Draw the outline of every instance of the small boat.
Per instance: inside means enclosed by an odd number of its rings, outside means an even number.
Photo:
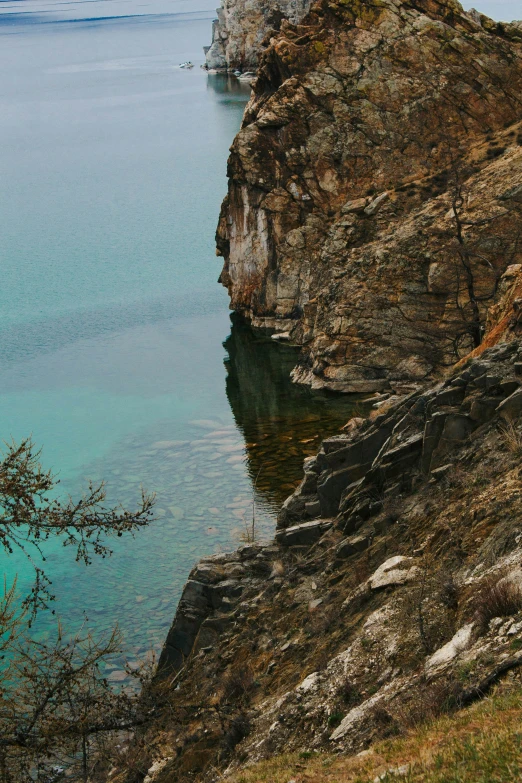
[[[181,63],[179,66],[180,69],[190,69],[194,67],[193,63],[190,61],[186,61],[188,62]]]

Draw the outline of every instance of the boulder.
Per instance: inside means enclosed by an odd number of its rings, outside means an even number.
[[[385,561],[374,573],[368,580],[370,586],[372,590],[376,590],[392,586],[402,585],[415,579],[420,573],[420,569],[415,564],[414,558],[403,556],[394,556]]]
[[[447,644],[437,650],[426,662],[425,667],[427,672],[432,673],[437,670],[444,667],[450,663],[465,649],[470,645],[472,638],[473,622],[460,629]]]
[[[506,418],[517,418],[522,412],[522,389],[518,389],[497,406],[497,412]]]

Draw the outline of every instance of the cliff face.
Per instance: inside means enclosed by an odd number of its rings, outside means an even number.
[[[160,661],[163,686],[153,720],[127,755],[128,768],[111,775],[113,783],[146,778],[147,783],[213,782],[257,761],[296,751],[302,772],[312,751],[350,755],[389,735],[404,732],[411,725],[484,697],[501,676],[522,665],[522,507],[520,458],[522,439],[522,345],[512,296],[520,282],[520,269],[511,271],[502,284],[505,309],[515,316],[505,334],[509,341],[490,348],[455,371],[443,382],[390,402],[370,420],[352,420],[351,431],[325,441],[317,459],[308,463],[300,497],[320,500],[313,519],[280,530],[271,544],[252,543],[233,553],[215,555],[200,562],[190,574]],[[372,775],[347,779],[372,780],[386,770],[379,767]],[[290,779],[253,774],[248,780]],[[339,476],[352,482],[340,491]],[[315,779],[304,772],[299,780]]]
[[[232,306],[258,326],[266,326],[289,334],[304,349],[293,379],[316,386],[351,392],[378,391],[398,380],[419,380],[473,350],[486,326],[489,308],[496,303],[498,281],[507,267],[519,260],[520,186],[522,179],[522,103],[522,36],[519,26],[499,24],[475,13],[466,14],[455,0],[395,0],[327,2],[323,0],[297,26],[284,21],[264,53],[243,125],[232,146],[229,164],[229,192],[222,209],[217,235],[218,252],[225,258],[221,281],[229,290]]]
[[[222,5],[217,10],[217,19],[213,22],[212,35],[212,43],[206,54],[206,64],[209,69],[226,70],[256,70],[263,40],[269,31],[275,33],[279,28],[283,19],[288,19],[297,24],[309,10],[311,0],[250,0],[222,0]]]

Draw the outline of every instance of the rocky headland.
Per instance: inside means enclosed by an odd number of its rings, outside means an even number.
[[[233,783],[346,780],[361,783],[405,777],[413,781],[478,780],[428,776],[442,762],[445,734],[470,723],[474,732],[488,710],[465,717],[469,706],[505,692],[510,715],[522,716],[522,318],[522,33],[519,24],[498,24],[449,0],[344,0],[338,3],[319,0],[299,25],[284,21],[265,43],[252,97],[229,160],[229,189],[218,227],[218,247],[225,259],[221,280],[229,289],[233,308],[254,326],[267,328],[303,347],[294,380],[338,391],[373,393],[371,414],[356,415],[305,462],[302,481],[281,507],[273,541],[259,541],[253,524],[248,541],[236,551],[203,558],[190,574],[159,662],[154,717],[125,749],[125,757],[110,773],[112,783],[189,783],[228,779]],[[407,742],[383,745],[386,738],[406,736],[442,715],[449,716],[433,736],[425,729],[415,755],[406,755]]]
[[[347,392],[381,391],[397,380],[415,381],[432,376],[473,349],[497,295],[498,279],[517,258],[522,156],[521,142],[522,32],[518,24],[500,24],[476,13],[465,13],[456,2],[382,0],[334,3],[316,3],[299,26],[285,21],[264,50],[242,127],[232,146],[229,162],[229,191],[222,208],[217,237],[218,251],[226,259],[220,280],[229,290],[232,306],[255,326],[270,327],[304,347],[294,375],[295,381]]]

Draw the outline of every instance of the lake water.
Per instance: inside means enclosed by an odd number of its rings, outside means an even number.
[[[210,8],[183,0],[168,5],[136,2],[132,9],[120,0],[60,3],[14,0],[0,5],[0,218],[0,434],[18,441],[29,435],[43,448],[42,461],[58,473],[62,491],[75,493],[91,479],[106,479],[110,501],[131,504],[138,499],[141,484],[157,494],[156,519],[146,530],[117,543],[113,557],[86,568],[75,563],[70,551],[51,545],[47,565],[58,600],[56,609],[70,627],[86,616],[97,630],[120,624],[132,655],[161,647],[190,567],[202,555],[236,546],[255,509],[257,531],[267,537],[273,532],[277,508],[300,480],[303,456],[316,450],[320,435],[335,431],[352,415],[352,400],[311,393],[288,382],[295,352],[230,321],[226,291],[217,284],[221,261],[214,256],[214,233],[221,200],[226,190],[226,158],[249,92],[234,79],[208,75],[199,68],[214,16]],[[4,558],[3,572],[20,574],[20,587],[27,587],[32,573],[23,558]],[[45,635],[53,621],[43,614],[36,632]],[[175,67],[188,58],[197,65],[189,72]]]
[[[224,190],[227,150],[239,126],[248,90],[233,79],[209,77],[200,69],[203,45],[209,42],[214,2],[186,0],[4,0],[0,5],[0,265],[0,434],[19,440],[30,434],[43,449],[43,463],[59,473],[62,491],[78,492],[88,479],[106,479],[110,501],[133,504],[142,485],[157,493],[156,520],[133,538],[118,541],[113,557],[86,568],[75,563],[70,551],[50,546],[47,565],[58,598],[57,609],[70,628],[86,615],[97,630],[121,624],[131,656],[162,645],[190,566],[202,555],[234,547],[255,513],[257,531],[267,537],[273,532],[277,507],[299,482],[303,457],[316,451],[320,436],[336,431],[353,413],[353,400],[317,394],[291,384],[288,377],[296,353],[230,320],[226,293],[216,282],[220,268],[212,240]],[[23,558],[4,558],[1,569],[27,589],[32,572]],[[54,621],[44,614],[35,632],[45,635]],[[189,72],[175,67],[188,58],[197,65]]]

